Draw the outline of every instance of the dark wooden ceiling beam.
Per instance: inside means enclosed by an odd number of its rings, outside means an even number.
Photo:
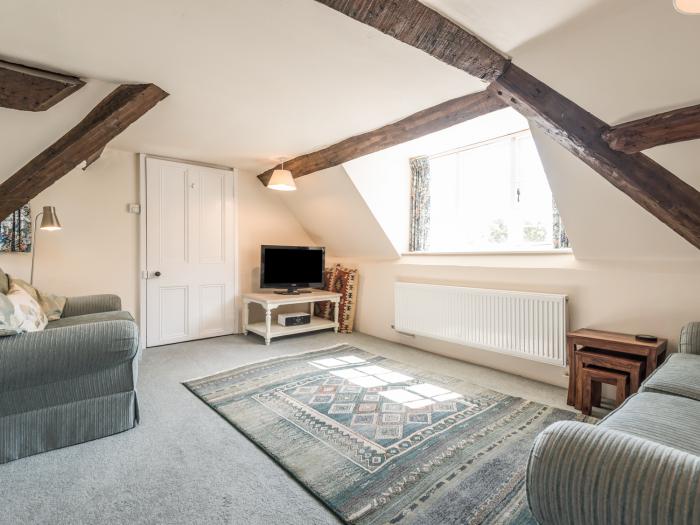
[[[627,154],[611,149],[602,136],[609,126],[513,64],[482,42],[475,44],[473,35],[426,7],[417,6],[415,0],[316,0],[353,18],[426,52],[448,64],[486,80],[495,80],[491,86],[497,88],[503,100],[542,128],[558,142],[581,159],[616,187],[696,247],[700,248],[700,193],[667,170],[641,153]],[[469,54],[475,56],[470,62]]]
[[[0,107],[11,109],[36,112],[47,110],[82,87],[86,83],[78,78],[54,73],[7,62],[0,61]]]
[[[634,153],[657,146],[691,140],[700,139],[700,104],[693,106],[672,110],[611,127],[604,131],[603,137],[612,149],[628,153]]]
[[[487,45],[478,38],[436,12],[416,0],[316,0],[327,6],[405,43],[417,48],[450,65],[458,68],[486,82],[491,82],[503,72],[509,60],[500,53]]]
[[[84,161],[94,161],[108,143],[167,96],[169,95],[153,83],[142,85],[121,85],[103,100],[76,126],[0,185],[0,217],[6,217],[15,210],[28,202],[42,191],[68,173]]]
[[[492,91],[483,91],[454,99],[416,113],[397,122],[363,134],[355,136],[321,150],[294,158],[284,163],[284,168],[290,170],[295,178],[338,165],[371,153],[383,150],[452,126],[508,106]],[[280,164],[258,176],[263,184],[267,184],[274,170],[281,168]]]
[[[648,157],[640,153],[628,154],[611,149],[602,136],[607,127],[605,123],[515,65],[511,65],[506,71],[492,86],[501,97],[513,107],[539,126],[556,141],[579,158],[641,206],[667,225],[696,247],[700,248],[700,192]]]

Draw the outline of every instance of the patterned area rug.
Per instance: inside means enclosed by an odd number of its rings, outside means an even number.
[[[577,418],[577,414],[494,392],[451,377],[438,375],[378,356],[348,345],[340,345],[330,349],[273,359],[187,382],[185,386],[258,445],[347,523],[360,524],[534,523],[526,503],[525,478],[528,455],[535,436],[552,422]]]

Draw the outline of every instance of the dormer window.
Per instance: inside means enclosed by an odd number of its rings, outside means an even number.
[[[472,252],[549,250],[568,247],[568,241],[531,133],[527,129],[430,156],[411,159],[412,185],[410,252]]]

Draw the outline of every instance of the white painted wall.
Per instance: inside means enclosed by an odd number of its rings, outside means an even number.
[[[138,248],[139,216],[127,213],[127,204],[139,202],[138,162],[135,154],[108,149],[86,172],[78,167],[30,202],[33,214],[40,212],[43,205],[54,205],[64,229],[54,232],[39,231],[35,238],[38,242],[36,247],[35,285],[44,291],[66,295],[81,295],[97,293],[117,293],[122,298],[123,308],[136,314],[138,306]],[[12,276],[29,279],[31,254],[4,254],[0,255],[0,267]]]
[[[266,244],[309,246],[316,244],[303,228],[299,221],[282,202],[280,192],[269,190],[262,185],[255,174],[250,172],[241,172],[239,179],[239,197],[238,201],[239,211],[239,247],[240,287],[242,293],[259,290],[260,246]]]
[[[56,232],[39,232],[39,241],[35,271],[35,283],[41,290],[66,295],[78,295],[98,293],[117,293],[122,299],[124,308],[138,318],[138,297],[139,275],[138,260],[139,216],[127,212],[127,203],[139,203],[138,155],[132,153],[110,149],[86,171],[77,168],[31,201],[32,213],[38,213],[44,205],[55,205],[63,230]],[[257,288],[261,244],[312,244],[311,240],[280,200],[277,194],[263,187],[252,172],[239,172],[238,197],[240,289],[243,293]],[[29,280],[31,254],[4,254],[0,255],[0,268],[14,276]]]
[[[473,287],[567,294],[569,299],[570,328],[586,327],[634,333],[650,333],[669,338],[671,348],[675,349],[682,324],[700,319],[699,273],[696,264],[689,262],[672,264],[653,262],[583,262],[575,260],[572,255],[551,256],[489,257],[470,256],[438,257],[409,256],[397,261],[343,260],[348,264],[358,267],[360,276],[356,327],[358,331],[463,360],[506,371],[555,385],[566,386],[563,368],[425,338],[412,338],[400,335],[391,328],[394,314],[393,287],[395,281],[423,282],[469,286]]]
[[[459,284],[476,287],[562,293],[570,296],[571,328],[589,327],[633,333],[646,332],[669,338],[674,349],[682,324],[700,319],[700,252],[569,153],[535,129],[534,134],[552,189],[574,248],[574,256],[468,256],[411,256],[397,261],[345,260],[359,267],[360,275],[357,327],[360,331],[563,386],[565,381],[559,368],[426,339],[401,338],[389,327],[393,319],[393,283],[397,280]],[[578,16],[537,37],[499,35],[487,15],[501,7],[454,0],[430,0],[457,20],[505,46],[513,46],[514,62],[611,124],[677,107],[700,103],[700,69],[693,67],[700,42],[700,18],[677,14],[670,1],[642,0],[578,1]],[[656,148],[646,153],[696,188],[700,188],[700,140]],[[377,163],[377,169],[367,168],[366,178],[385,176],[407,177],[407,171]],[[499,20],[502,29],[513,22]],[[531,27],[517,18],[519,27]],[[389,192],[380,198],[391,199]]]

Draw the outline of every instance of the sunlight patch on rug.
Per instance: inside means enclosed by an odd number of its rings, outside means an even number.
[[[581,418],[574,413],[487,390],[459,379],[432,373],[345,344],[328,349],[272,359],[184,383],[186,387],[259,446],[346,522],[360,524],[475,523],[533,523],[525,498],[525,475],[529,451],[536,435],[553,422]]]

